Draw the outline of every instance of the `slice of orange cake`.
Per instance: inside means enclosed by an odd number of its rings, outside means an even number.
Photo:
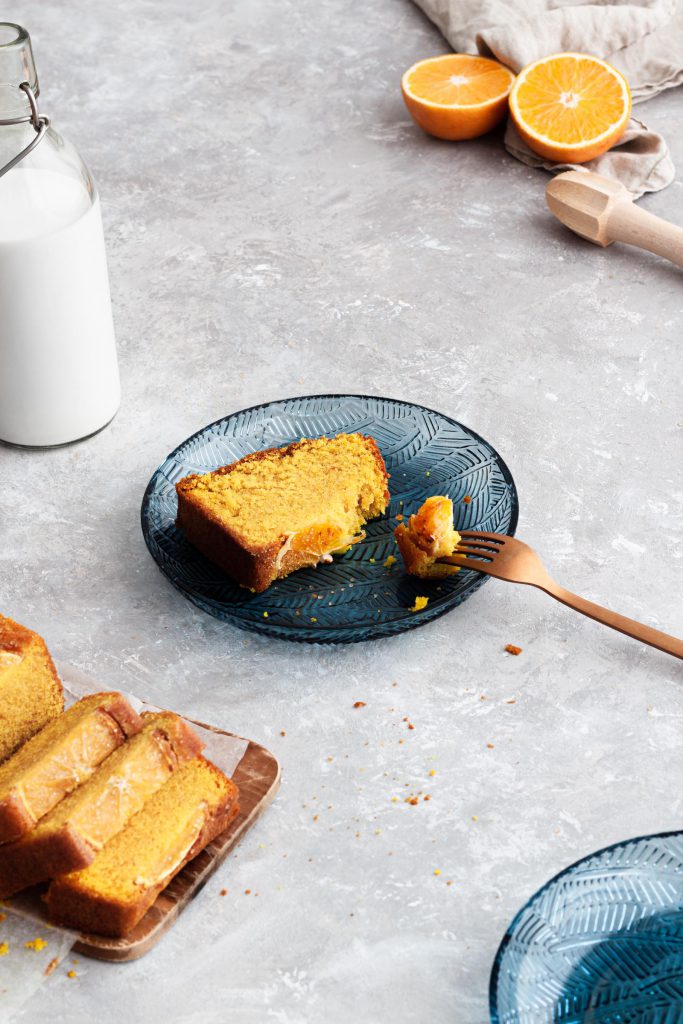
[[[42,818],[34,829],[18,841],[0,845],[0,898],[5,898],[26,887],[60,874],[82,869],[91,863],[100,849],[125,826],[182,763],[199,755],[203,747],[202,741],[184,720],[172,712],[146,713],[141,716],[144,723],[143,729],[108,756],[88,779]]]
[[[12,754],[26,741],[62,712],[64,703],[62,686],[44,640],[38,634],[6,617],[0,615],[0,763]]]
[[[437,559],[452,554],[460,539],[460,534],[454,529],[453,512],[453,504],[450,498],[443,496],[432,496],[427,499],[417,512],[409,517],[407,523],[402,522],[395,528],[394,535],[409,574],[423,578],[442,579],[460,571],[458,566],[437,564]]]
[[[96,767],[131,735],[139,731],[142,725],[140,717],[120,692],[104,692],[84,697],[42,729],[0,766],[0,843],[10,842],[21,837],[66,796],[92,775]]]
[[[303,567],[331,561],[332,555],[363,539],[363,524],[382,513],[388,504],[387,471],[375,439],[355,433],[341,434],[333,438],[304,439],[287,447],[256,452],[208,474],[187,476],[177,483],[178,505],[177,524],[191,543],[235,581],[255,592],[262,592],[275,580]]]
[[[107,843],[89,867],[60,877],[51,883],[47,896],[50,917],[56,923],[88,932],[119,937],[131,931],[172,878],[213,839],[225,829],[238,812],[238,788],[220,770],[201,756],[184,763],[131,820],[126,827]]]

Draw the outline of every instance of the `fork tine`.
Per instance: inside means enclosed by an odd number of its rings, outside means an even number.
[[[481,557],[474,558],[470,558],[456,551],[453,555],[440,557],[436,561],[437,564],[453,565],[463,568],[481,569],[482,572],[492,568],[495,563],[493,557],[485,560]]]
[[[495,555],[500,554],[503,549],[499,546],[494,546],[492,542],[468,540],[464,543],[459,543],[454,550],[458,551],[466,547],[468,548],[480,550],[483,552],[489,552]]]
[[[471,540],[476,540],[487,541],[491,543],[502,544],[511,539],[507,536],[494,533],[490,533],[474,531],[462,531],[458,531],[461,537]]]
[[[471,556],[488,559],[488,561],[492,561],[496,556],[496,551],[488,550],[481,548],[465,547],[459,545],[454,551],[453,556]]]

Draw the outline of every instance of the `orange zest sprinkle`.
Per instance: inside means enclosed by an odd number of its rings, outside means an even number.
[[[40,937],[35,938],[37,939],[27,941],[24,944],[25,948],[33,950],[38,952],[48,946],[48,942]]]

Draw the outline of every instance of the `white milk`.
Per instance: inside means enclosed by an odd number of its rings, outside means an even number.
[[[22,169],[21,164],[0,178],[0,440],[23,445],[44,446],[61,444],[84,437],[102,428],[114,415],[121,400],[99,198],[92,205],[84,184],[74,177],[47,170]]]

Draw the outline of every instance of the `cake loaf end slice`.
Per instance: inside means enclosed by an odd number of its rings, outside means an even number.
[[[80,871],[60,876],[51,883],[46,897],[51,920],[57,924],[87,932],[120,938],[132,930],[172,878],[213,839],[223,831],[238,813],[238,791],[236,785],[202,756],[184,763],[131,820],[126,827],[108,842],[88,867]]]
[[[12,755],[20,746],[61,713],[64,705],[63,689],[53,662],[44,640],[37,633],[0,614],[0,763]]]

